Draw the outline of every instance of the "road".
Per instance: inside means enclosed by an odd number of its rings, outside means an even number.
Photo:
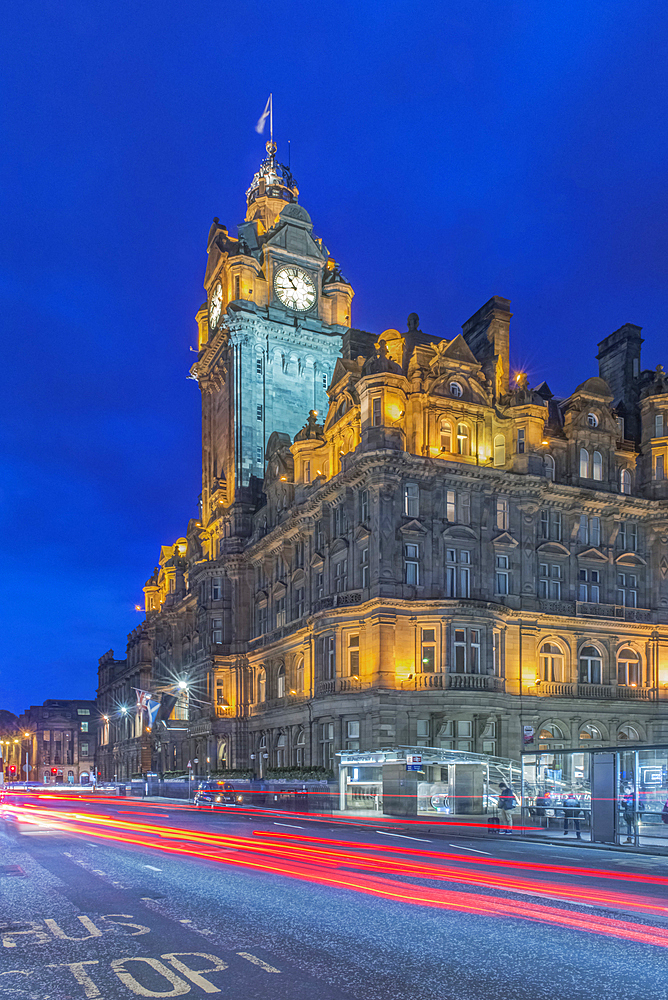
[[[242,814],[230,808],[212,816],[170,803],[84,800],[32,806],[44,824],[27,836],[0,835],[1,950],[0,995],[24,1000],[130,1000],[134,997],[211,996],[256,1000],[479,1000],[581,998],[657,1000],[668,995],[668,872],[665,858],[487,838],[445,838],[314,823],[298,815]]]

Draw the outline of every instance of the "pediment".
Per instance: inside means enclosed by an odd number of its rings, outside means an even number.
[[[303,257],[310,257],[322,261],[323,257],[322,252],[309,232],[295,220],[281,220],[275,230],[265,243],[265,253],[268,248],[279,248]],[[280,263],[290,263],[281,259]]]
[[[554,541],[546,541],[537,548],[537,552],[542,554],[554,556],[562,556],[566,557],[570,556],[569,550],[561,543]]]
[[[304,582],[306,578],[305,574],[303,569],[299,568],[294,573],[292,577],[292,581],[293,585],[298,586]]]
[[[363,524],[360,524],[357,528],[355,532],[354,537],[356,541],[362,541],[366,540],[370,537],[371,533],[369,529]]]
[[[284,583],[279,581],[274,584],[271,592],[274,599],[280,598],[286,595],[287,589]]]
[[[317,570],[321,570],[324,566],[324,560],[322,554],[315,552],[311,558],[310,563],[311,568],[313,568]]]
[[[413,519],[408,522],[400,526],[399,530],[401,534],[408,535],[422,535],[426,534],[426,530],[418,520]]]
[[[345,551],[349,548],[348,542],[343,538],[337,538],[330,546],[330,556],[333,556]]]
[[[615,564],[623,566],[647,566],[646,560],[645,560],[635,552],[624,552],[615,559]]]
[[[268,594],[264,591],[259,591],[256,596],[256,604],[261,607],[266,605],[268,602]]]
[[[607,563],[607,558],[597,547],[592,547],[578,554],[578,559],[585,559],[589,561],[604,563]]]
[[[477,537],[475,532],[471,528],[464,525],[453,525],[446,527],[442,533],[442,537],[445,539],[459,539],[463,540],[476,539]]]
[[[478,361],[471,351],[462,334],[458,334],[441,353],[441,357],[465,363],[479,365]]]
[[[505,531],[492,539],[493,544],[496,546],[504,546],[512,548],[517,547],[519,543],[512,536],[509,532]]]

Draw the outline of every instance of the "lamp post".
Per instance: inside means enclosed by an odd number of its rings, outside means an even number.
[[[26,784],[28,780],[31,768],[30,761],[30,743],[27,744],[26,751],[25,776]],[[30,740],[31,736],[30,732],[24,732],[24,739]]]

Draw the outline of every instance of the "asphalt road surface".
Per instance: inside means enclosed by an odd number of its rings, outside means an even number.
[[[218,996],[243,1000],[451,1000],[574,1000],[590,996],[599,1000],[664,1000],[668,995],[668,866],[663,858],[488,838],[455,839],[314,823],[298,815],[242,814],[229,809],[213,815],[177,805],[117,800],[105,803],[84,800],[37,806],[40,822],[24,837],[0,831],[0,996],[28,1000],[131,1000],[135,997]]]

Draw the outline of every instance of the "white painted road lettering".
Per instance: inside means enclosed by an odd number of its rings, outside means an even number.
[[[88,974],[84,966],[96,965],[100,963],[96,960],[89,960],[80,962],[70,963],[48,964],[46,968],[58,968],[62,967],[70,969],[77,982],[83,987],[86,997],[90,1000],[101,997],[101,992]]]
[[[160,997],[173,997],[185,995],[191,992],[191,988],[189,984],[178,976],[162,962],[155,958],[136,956],[112,960],[111,967],[123,984],[129,988],[135,995],[155,998]],[[153,991],[141,983],[126,967],[132,963],[140,963],[153,969],[172,986],[172,990]],[[135,964],[134,971],[140,974],[141,965],[138,969]]]
[[[236,954],[266,971],[270,973],[280,973],[280,970],[269,965],[250,953],[239,952]]]
[[[169,961],[176,970],[184,975],[195,985],[199,987],[206,993],[221,993],[220,989],[209,982],[202,974],[205,973],[209,975],[216,972],[225,970],[228,966],[225,962],[213,955],[206,953],[190,952],[192,953],[173,953],[160,956]],[[200,958],[212,963],[212,968],[194,969],[181,960],[187,958]]]

